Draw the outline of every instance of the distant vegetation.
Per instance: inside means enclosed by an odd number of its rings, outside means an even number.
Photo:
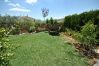
[[[29,33],[28,32],[30,33],[34,31],[38,26],[36,25],[40,25],[38,24],[43,23],[39,20],[37,20],[27,16],[14,16],[6,15],[4,16],[0,16],[0,27],[5,28],[5,29],[10,31],[10,34],[14,34],[27,33],[25,32]]]

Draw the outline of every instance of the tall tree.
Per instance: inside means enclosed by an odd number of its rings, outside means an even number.
[[[47,18],[49,11],[49,9],[45,8],[40,9],[42,10],[42,14],[44,18],[44,21],[46,16]]]

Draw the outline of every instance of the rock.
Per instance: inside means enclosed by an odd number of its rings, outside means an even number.
[[[98,53],[99,53],[99,49],[95,49],[95,52]]]

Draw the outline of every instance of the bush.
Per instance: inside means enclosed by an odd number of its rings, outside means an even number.
[[[97,35],[96,30],[96,25],[93,24],[92,21],[90,21],[84,25],[81,30],[81,33],[78,34],[78,38],[81,43],[85,45],[87,45],[91,47],[95,45],[97,41],[96,38]]]
[[[7,35],[5,29],[1,28],[0,31],[0,66],[9,66],[9,58],[12,54],[11,55],[10,50],[9,47],[10,49],[10,44],[8,44],[8,42]]]
[[[50,20],[47,19],[46,21],[47,25],[46,29],[48,30],[50,35],[59,35],[60,29],[61,29],[61,25],[56,21],[58,20],[54,20],[51,16]]]
[[[50,25],[48,26],[49,34],[52,35],[59,35],[59,30],[60,32],[59,25],[55,24],[52,25]]]
[[[78,49],[81,55],[86,56],[90,58],[96,57],[97,54],[96,54],[94,50],[93,50],[96,45],[96,44],[98,40],[96,39],[97,35],[98,31],[97,33],[98,30],[96,30],[97,28],[97,26],[92,23],[94,22],[90,21],[84,25],[81,30],[82,31],[76,32],[78,31],[74,31],[70,29],[66,29],[66,31],[69,33],[67,34],[73,37],[78,40],[79,43],[76,43],[75,45],[76,49]]]
[[[35,31],[35,27],[34,26],[30,26],[29,30],[27,31],[30,33],[34,32]]]
[[[10,34],[13,35],[19,34],[20,32],[19,28],[15,28],[11,30]]]

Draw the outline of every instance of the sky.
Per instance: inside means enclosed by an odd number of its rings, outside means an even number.
[[[99,9],[99,0],[0,0],[0,14],[3,15],[8,14],[12,16],[24,16],[28,15],[28,16],[38,19],[42,19],[43,21],[42,13],[41,9],[44,8],[45,8],[49,9],[49,13],[47,17],[45,18],[49,18],[52,17],[56,19],[64,18],[64,16],[75,14],[77,13],[78,14],[86,11],[95,10]]]

